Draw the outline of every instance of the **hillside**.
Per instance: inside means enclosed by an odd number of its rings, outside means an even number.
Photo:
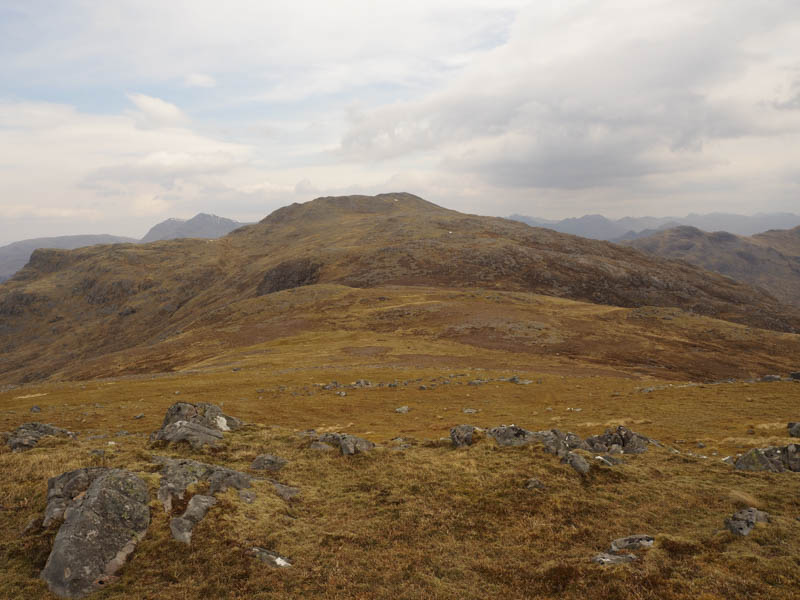
[[[341,336],[344,331],[382,331],[396,338],[420,336],[434,345],[455,342],[471,353],[476,348],[500,349],[525,356],[538,355],[561,364],[571,356],[591,363],[708,377],[786,369],[798,350],[798,336],[781,333],[800,330],[799,311],[781,306],[770,295],[690,265],[652,257],[630,248],[574,237],[504,219],[473,216],[447,210],[408,194],[324,198],[279,209],[260,222],[217,240],[186,239],[140,245],[100,246],[71,251],[38,250],[24,270],[0,288],[0,370],[4,382],[32,381],[51,377],[89,377],[185,368],[284,337],[300,344],[311,334]],[[635,341],[656,337],[670,352],[642,351],[656,346]],[[705,328],[704,336],[694,335],[693,327]]]
[[[150,229],[140,241],[144,243],[181,238],[204,238],[209,239],[221,237],[246,224],[229,219],[204,213],[200,213],[188,220],[172,218],[157,224]]]
[[[26,264],[34,250],[40,248],[72,249],[99,244],[128,243],[137,241],[131,238],[108,235],[74,235],[31,239],[16,242],[0,247],[0,282],[4,281],[9,278]]]
[[[679,227],[623,243],[663,258],[680,259],[709,270],[717,272],[764,289],[784,303],[800,306],[800,227],[785,231],[770,231],[748,238],[724,232],[707,233],[691,227]]]

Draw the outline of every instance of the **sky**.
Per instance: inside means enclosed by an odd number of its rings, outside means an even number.
[[[208,212],[243,221],[257,221],[278,207],[327,195],[408,191],[447,207],[472,213],[504,216],[514,213],[553,219],[599,213],[610,217],[684,215],[691,212],[800,212],[800,4],[795,0],[573,0],[522,2],[514,0],[359,0],[271,2],[260,0],[113,0],[0,0],[0,244],[32,237],[101,232],[140,238],[156,221]]]

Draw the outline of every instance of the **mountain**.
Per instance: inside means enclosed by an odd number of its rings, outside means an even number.
[[[278,209],[257,224],[243,227],[219,240],[181,239],[141,245],[98,246],[73,250],[36,250],[26,267],[0,289],[0,383],[53,378],[82,378],[189,368],[256,351],[280,338],[288,345],[304,344],[313,355],[316,339],[345,339],[357,333],[375,339],[421,339],[432,355],[454,348],[494,348],[551,361],[555,356],[645,370],[665,369],[705,376],[786,368],[800,351],[799,336],[784,333],[800,331],[800,311],[782,305],[767,293],[685,263],[662,259],[626,247],[567,235],[505,219],[469,215],[445,209],[409,194],[327,197]]]
[[[33,251],[39,248],[72,249],[100,244],[135,243],[137,239],[108,235],[75,235],[73,236],[66,236],[39,238],[20,241],[9,244],[0,248],[0,282],[7,280],[27,263]]]
[[[786,231],[771,231],[751,237],[738,236],[727,232],[708,233],[692,227],[682,226],[623,243],[663,258],[680,259],[764,289],[783,302],[800,306],[800,227]]]
[[[211,239],[221,237],[246,224],[229,219],[204,213],[200,213],[187,220],[174,218],[168,219],[152,227],[140,241],[143,243],[180,238],[202,238]]]
[[[660,230],[685,225],[707,231],[726,231],[740,235],[751,235],[771,229],[800,226],[800,215],[789,213],[761,214],[750,216],[722,213],[692,214],[683,217],[626,217],[616,220],[611,220],[600,215],[588,215],[578,218],[569,218],[558,221],[551,221],[518,215],[513,215],[509,218],[527,223],[534,226],[543,226],[557,231],[594,239],[600,239],[610,241],[633,239],[646,230]]]

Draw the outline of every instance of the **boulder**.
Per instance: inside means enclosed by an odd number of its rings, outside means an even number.
[[[777,382],[782,381],[782,377],[780,375],[772,374],[768,374],[770,375],[765,375],[759,380],[762,382]]]
[[[450,438],[454,447],[464,447],[472,445],[477,439],[476,433],[477,429],[471,425],[460,425],[450,429]]]
[[[250,552],[259,560],[274,567],[283,568],[291,567],[292,563],[285,557],[266,549],[258,547],[253,547]]]
[[[93,473],[94,478],[83,495],[74,498],[64,512],[64,521],[55,538],[52,550],[41,574],[52,593],[64,598],[80,598],[103,586],[124,564],[140,539],[144,536],[150,521],[148,490],[146,483],[132,472],[118,469],[103,469],[103,473]]]
[[[264,470],[272,472],[279,472],[288,462],[287,460],[272,454],[263,454],[256,457],[250,465],[250,469],[255,470]]]
[[[488,430],[488,435],[495,439],[498,445],[503,446],[519,446],[528,444],[536,440],[533,432],[524,429],[515,425],[506,426],[502,425]]]
[[[725,520],[725,525],[727,529],[736,535],[745,536],[751,532],[757,522],[769,522],[770,517],[767,513],[751,507],[749,508],[740,510],[730,517]]]
[[[790,444],[782,447],[777,447],[756,448],[752,449],[740,457],[735,461],[734,466],[737,470],[781,472],[786,471],[800,472],[800,446],[794,444]]]
[[[289,502],[293,499],[300,494],[300,489],[296,487],[289,486],[276,482],[271,482],[278,496],[282,498],[284,501]]]
[[[352,455],[364,453],[373,449],[375,445],[373,442],[349,434],[339,433],[325,433],[319,437],[317,441],[337,447],[338,447],[342,455]]]
[[[232,431],[240,428],[243,424],[239,419],[223,414],[221,408],[215,405],[204,403],[193,404],[180,402],[172,405],[166,412],[161,428],[151,435],[151,441],[178,442],[187,442],[196,450],[201,448],[205,445],[215,445],[218,440],[222,439],[222,432]]]
[[[636,550],[644,548],[651,548],[655,541],[654,537],[648,535],[638,534],[614,540],[611,544],[610,552],[615,554],[625,550]]]
[[[107,472],[106,468],[95,467],[91,468],[83,468],[67,472],[48,480],[47,501],[43,521],[43,526],[48,527],[62,519],[66,510],[75,498],[87,491],[92,482],[101,475]]]
[[[791,372],[789,375],[790,379],[794,380],[795,381],[800,381],[800,371],[795,371],[797,372]]]
[[[209,509],[217,503],[217,499],[212,496],[202,495],[197,494],[191,498],[184,513],[179,517],[172,518],[169,525],[174,539],[187,544],[191,544],[191,539],[193,527],[203,519]]]
[[[544,490],[546,486],[537,478],[531,478],[525,481],[525,489],[531,489]]]
[[[800,422],[789,422],[788,425],[788,433],[790,437],[800,437]]]
[[[21,425],[7,435],[6,443],[12,451],[17,452],[29,450],[35,447],[42,437],[49,436],[76,438],[76,434],[67,430],[47,424],[36,422],[30,422]]]
[[[410,409],[409,408],[408,406],[402,406],[395,409],[396,414],[397,413],[404,414],[408,413]]]

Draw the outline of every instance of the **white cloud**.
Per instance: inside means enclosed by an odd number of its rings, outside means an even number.
[[[199,73],[193,73],[184,77],[184,84],[189,87],[211,88],[216,86],[217,84],[216,80],[210,75]]]
[[[189,121],[188,117],[176,106],[162,99],[138,93],[134,93],[126,95],[139,110],[130,112],[139,127],[147,129],[151,128],[168,127],[178,127],[187,125]]]

